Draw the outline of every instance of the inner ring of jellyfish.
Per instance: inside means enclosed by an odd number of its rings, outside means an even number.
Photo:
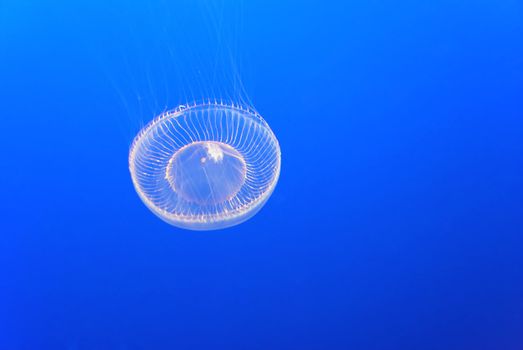
[[[280,172],[281,155],[278,141],[269,126],[257,113],[239,106],[213,103],[188,106],[182,106],[175,110],[160,115],[142,130],[135,139],[131,148],[129,158],[130,171],[136,191],[149,209],[166,222],[181,228],[197,230],[207,230],[223,228],[238,224],[253,216],[265,203],[275,188]]]
[[[176,152],[169,161],[166,171],[166,176],[173,190],[179,194],[186,201],[204,205],[220,203],[227,200],[231,200],[238,193],[245,182],[247,166],[245,161],[240,153],[230,146],[222,142],[210,141],[198,141],[185,146]]]

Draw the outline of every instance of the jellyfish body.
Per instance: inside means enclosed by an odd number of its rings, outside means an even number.
[[[206,103],[180,107],[175,110],[163,113],[144,128],[136,137],[131,147],[129,157],[129,166],[134,186],[141,199],[152,212],[165,221],[177,227],[194,230],[210,230],[224,228],[238,224],[248,219],[258,212],[273,192],[279,177],[281,160],[280,148],[277,139],[268,125],[257,113],[239,106],[227,105],[220,103]]]

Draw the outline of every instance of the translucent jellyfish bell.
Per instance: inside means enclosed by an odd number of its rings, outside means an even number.
[[[209,103],[180,108],[162,114],[145,127],[136,137],[130,149],[129,162],[131,175],[136,191],[147,207],[163,220],[177,227],[194,230],[208,230],[224,228],[238,224],[252,217],[264,204],[273,192],[279,177],[281,158],[280,147],[274,134],[265,121],[257,113],[237,106]]]

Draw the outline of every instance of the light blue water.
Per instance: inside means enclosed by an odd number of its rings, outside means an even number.
[[[4,0],[0,5],[0,155],[0,349],[444,349],[520,350],[523,346],[523,166],[523,39],[523,6],[518,1],[245,1],[241,7],[236,1],[104,1],[78,2]],[[278,187],[264,208],[246,223],[223,231],[200,233],[179,230],[162,222],[143,205],[133,189],[127,166],[128,147],[137,130],[157,113],[204,94],[248,98],[275,131],[282,148],[282,170]]]

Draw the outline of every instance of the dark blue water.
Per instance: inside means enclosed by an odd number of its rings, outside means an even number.
[[[518,1],[243,1],[74,2],[5,0],[0,3],[0,349],[395,349],[518,350],[523,348],[523,4]],[[165,109],[206,94],[249,99],[278,135],[283,155],[280,183],[266,206],[251,220],[235,228],[207,233],[184,231],[167,225],[146,209],[133,189],[127,166],[128,147],[139,127]]]

